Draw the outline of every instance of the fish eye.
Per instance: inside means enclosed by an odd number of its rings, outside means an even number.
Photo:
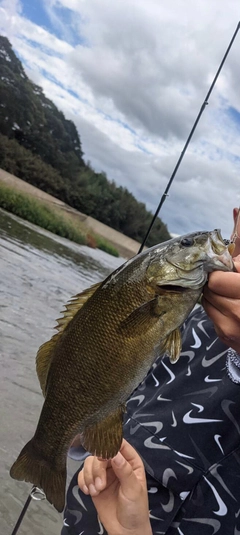
[[[193,245],[194,241],[192,238],[183,238],[180,243],[185,247],[189,247]]]

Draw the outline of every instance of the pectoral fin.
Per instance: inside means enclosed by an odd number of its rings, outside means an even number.
[[[159,320],[160,315],[157,311],[158,302],[158,298],[156,297],[141,306],[135,310],[124,319],[121,323],[118,330],[126,336],[135,336],[139,334],[142,334],[144,330],[148,329]]]
[[[124,408],[120,407],[119,409],[100,422],[93,426],[86,429],[81,436],[81,442],[85,449],[94,455],[95,455],[104,459],[108,459],[114,457],[119,450],[121,445],[123,436],[122,425]]]
[[[58,324],[56,328],[59,332],[53,336],[50,340],[41,345],[38,351],[36,358],[36,369],[41,388],[44,396],[46,395],[46,387],[48,374],[52,359],[55,347],[63,332],[66,328],[75,315],[80,309],[95,292],[102,283],[97,283],[84,291],[80,293],[75,296],[67,303],[63,312],[63,316],[57,320]]]
[[[179,358],[181,352],[182,346],[182,342],[180,330],[177,328],[176,330],[172,331],[168,337],[164,340],[162,345],[161,346],[161,352],[167,352],[169,355],[170,361],[172,364],[177,362]]]

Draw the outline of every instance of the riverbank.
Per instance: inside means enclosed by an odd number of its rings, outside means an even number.
[[[59,216],[64,216],[65,220],[68,220],[71,225],[81,227],[83,235],[88,236],[92,236],[98,243],[96,246],[108,252],[104,246],[106,247],[106,241],[113,249],[114,247],[123,258],[130,258],[135,255],[138,251],[140,244],[136,241],[128,237],[87,215],[77,211],[60,200],[52,196],[5,171],[0,168],[0,185],[10,188],[16,191],[29,196],[35,199],[54,211]],[[102,247],[99,247],[99,243],[102,239]],[[93,242],[88,245],[94,245]]]
[[[52,208],[25,193],[21,192],[9,187],[2,183],[0,183],[0,207],[9,212],[25,220],[53,233],[70,240],[78,244],[100,249],[114,256],[119,256],[118,251],[112,245],[102,238],[92,233],[87,232],[83,225],[76,221],[75,224],[64,214],[59,214]]]

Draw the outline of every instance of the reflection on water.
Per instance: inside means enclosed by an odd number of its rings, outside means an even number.
[[[122,263],[123,259],[115,258],[101,251],[77,245],[8,214],[0,209],[0,368],[0,427],[1,431],[0,448],[0,511],[1,533],[10,534],[31,488],[27,483],[13,481],[8,474],[9,468],[25,443],[33,435],[42,403],[42,398],[35,370],[35,357],[38,347],[52,335],[55,321],[63,307],[70,297],[96,282],[104,279],[108,274]],[[61,527],[61,516],[46,502],[31,502],[28,512],[18,533],[28,535],[59,535]]]

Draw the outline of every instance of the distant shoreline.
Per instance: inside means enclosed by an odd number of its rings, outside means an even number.
[[[58,214],[64,213],[73,224],[77,222],[82,224],[85,228],[106,240],[116,249],[121,256],[128,259],[137,254],[140,244],[136,241],[126,236],[91,217],[79,212],[63,202],[19,178],[1,169],[0,170],[0,182],[9,187],[19,192],[21,192],[41,201],[53,209]]]

